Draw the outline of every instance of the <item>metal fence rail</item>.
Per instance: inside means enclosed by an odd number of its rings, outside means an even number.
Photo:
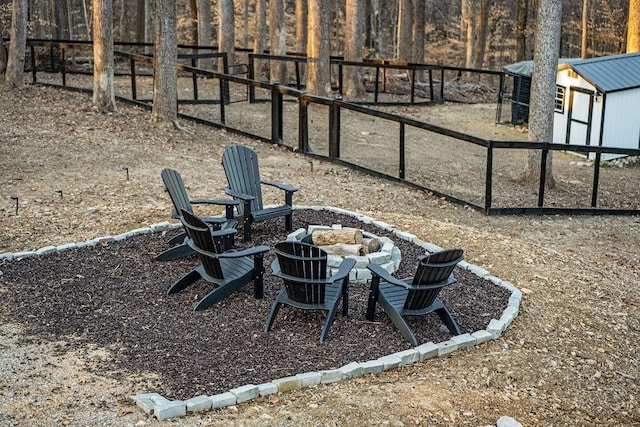
[[[395,114],[372,109],[366,106],[344,101],[339,94],[332,98],[316,96],[305,93],[302,86],[297,88],[253,79],[255,60],[287,60],[299,66],[307,60],[303,56],[289,57],[249,54],[249,63],[246,67],[247,77],[234,73],[228,73],[229,69],[243,64],[229,64],[224,53],[207,53],[201,57],[224,59],[223,71],[207,70],[188,65],[178,65],[178,72],[192,80],[192,98],[179,97],[179,105],[199,103],[215,104],[216,111],[206,109],[201,113],[179,113],[180,117],[286,147],[301,152],[310,157],[328,160],[377,176],[409,185],[456,203],[465,205],[489,215],[535,215],[548,214],[597,215],[639,215],[640,210],[637,200],[629,200],[629,207],[600,207],[598,202],[601,183],[601,159],[603,154],[640,156],[640,150],[557,144],[542,142],[498,141],[481,138]],[[484,169],[473,171],[485,177],[480,203],[407,177],[407,134],[416,130],[470,147],[478,147],[484,154]],[[545,164],[550,152],[564,152],[568,150],[583,154],[596,153],[588,207],[546,205]],[[538,149],[541,154],[540,169],[536,204],[532,206],[497,206],[493,205],[496,175],[494,171],[495,159],[500,152]],[[395,161],[397,174],[382,170],[374,164],[361,164],[361,159],[347,160],[343,154],[341,119],[345,114],[360,114],[372,119],[384,121],[384,127],[397,126],[397,141],[386,142],[397,158],[384,157],[386,162]],[[262,100],[269,102],[270,136],[260,135],[251,129],[236,127],[229,123],[227,113],[229,107],[229,88],[231,84],[245,88],[247,98],[242,101],[249,105],[257,101],[254,91],[259,90],[269,95]],[[88,42],[29,40],[32,79],[34,83],[38,82],[38,72],[60,73],[62,77],[61,86],[69,88],[66,76],[72,71],[66,66],[65,52],[71,49],[90,49]],[[495,72],[420,64],[373,62],[347,62],[335,57],[332,62],[340,71],[346,66],[373,67],[377,75],[389,69],[397,69],[428,72],[430,85],[434,85],[432,73],[439,74],[439,98],[431,94],[431,102],[441,102],[446,98],[443,73],[464,73],[497,80],[496,86],[502,89],[504,74]],[[153,62],[150,55],[120,51],[115,51],[115,57],[129,63],[128,71],[119,73],[130,78],[130,89],[116,94],[119,99],[151,108],[149,100],[139,96],[137,84],[139,65]],[[329,127],[327,134],[319,137],[326,148],[325,154],[313,151],[310,142],[310,109],[314,108],[314,115],[319,106]],[[284,132],[285,99],[296,102],[297,133],[290,142],[291,135]],[[217,93],[204,97],[198,90],[198,79],[217,82]],[[200,55],[194,53],[183,56],[194,64]],[[36,55],[36,48],[47,50],[48,55]],[[182,46],[192,51],[198,51],[198,46]],[[426,139],[414,141],[414,145],[426,144]],[[74,88],[80,90],[91,91],[90,87]],[[145,47],[137,44],[128,44],[133,47]],[[411,94],[410,102],[415,100]]]

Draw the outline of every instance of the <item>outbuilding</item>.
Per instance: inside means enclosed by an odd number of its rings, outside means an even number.
[[[559,65],[556,83],[554,125],[554,143],[636,149],[640,149],[640,53],[631,53],[569,62]],[[603,161],[619,155],[603,155]]]

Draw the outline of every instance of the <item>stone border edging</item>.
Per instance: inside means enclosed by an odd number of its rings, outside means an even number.
[[[140,394],[132,396],[133,401],[146,413],[162,420],[199,412],[235,405],[257,398],[307,387],[360,377],[369,374],[376,374],[389,370],[423,361],[435,357],[443,356],[461,349],[498,339],[504,330],[509,327],[517,315],[522,297],[522,292],[511,283],[491,275],[487,270],[462,260],[458,266],[511,292],[508,304],[499,319],[492,318],[486,328],[475,332],[453,336],[450,340],[438,343],[428,342],[416,347],[364,362],[353,362],[336,369],[302,373],[257,385],[250,384],[237,387],[223,393],[214,395],[200,395],[184,401],[180,400],[172,401],[157,393]],[[176,223],[163,222],[117,235],[100,237],[84,242],[42,247],[35,251],[29,251],[0,254],[0,261],[9,261],[60,252],[71,249],[94,246],[104,242],[123,240],[133,236],[178,228],[183,225]],[[352,216],[366,224],[371,224],[392,233],[398,238],[414,243],[429,252],[443,250],[439,246],[419,239],[413,234],[399,230],[387,223],[352,211],[329,206],[297,206],[293,209],[321,210]]]

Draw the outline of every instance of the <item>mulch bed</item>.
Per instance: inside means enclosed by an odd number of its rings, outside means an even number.
[[[176,231],[138,236],[122,241],[0,264],[3,303],[0,307],[0,317],[5,322],[18,322],[26,327],[25,340],[64,341],[59,351],[75,350],[88,353],[97,346],[109,349],[111,354],[89,367],[101,373],[125,380],[129,374],[157,373],[156,391],[171,399],[185,399],[201,394],[216,394],[244,384],[257,384],[298,373],[337,368],[353,361],[364,361],[411,348],[378,306],[375,322],[365,320],[368,285],[353,283],[349,289],[349,316],[337,315],[326,342],[320,344],[319,337],[326,312],[305,311],[282,307],[269,334],[263,332],[263,325],[282,283],[269,274],[273,251],[265,255],[265,294],[262,300],[253,299],[253,287],[249,285],[205,311],[193,312],[193,305],[212,287],[202,280],[177,294],[167,295],[166,291],[174,281],[199,263],[195,257],[163,263],[153,261],[154,256],[166,249],[166,242]],[[452,313],[463,333],[484,329],[491,318],[499,318],[508,301],[510,292],[457,267],[455,274],[459,282],[441,291],[441,298]],[[360,228],[371,233],[392,238],[402,252],[402,261],[396,277],[408,277],[414,274],[417,256],[423,253],[423,249],[349,216],[323,211],[299,210],[294,213],[294,229],[314,224],[338,224]],[[411,324],[420,342],[449,340],[450,335],[435,313],[413,319]],[[272,246],[286,237],[282,218],[253,225],[253,243]],[[235,244],[239,248],[245,246],[238,237]]]

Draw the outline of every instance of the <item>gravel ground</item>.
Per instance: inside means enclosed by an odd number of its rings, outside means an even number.
[[[236,142],[251,146],[258,152],[264,178],[300,186],[294,202],[301,205],[331,205],[370,215],[442,247],[464,247],[465,259],[518,286],[525,293],[519,317],[499,340],[392,372],[284,394],[171,422],[182,426],[211,425],[492,425],[502,415],[510,415],[525,425],[640,425],[637,342],[640,334],[639,295],[640,221],[639,217],[488,217],[405,187],[373,178],[326,162],[314,161],[312,169],[303,155],[185,122],[183,133],[151,122],[148,112],[122,105],[117,116],[103,116],[92,111],[88,96],[34,87],[12,92],[4,87],[0,103],[0,184],[3,190],[0,212],[3,232],[0,238],[0,252],[26,250],[124,232],[168,219],[169,200],[162,190],[159,172],[165,165],[181,171],[192,197],[223,197],[224,175],[218,162],[223,148]],[[27,323],[4,313],[0,319],[0,425],[160,425],[132,405],[129,396],[153,390],[163,380],[150,373],[120,375],[100,368],[112,355],[109,349],[95,344],[79,345],[76,351],[52,334],[44,338],[30,334]],[[487,113],[489,109],[442,105],[453,126],[463,116],[468,123],[470,113]],[[480,119],[474,129],[481,137],[497,130]],[[16,217],[12,194],[20,197],[20,212]],[[279,195],[267,195],[268,203],[279,201]],[[0,289],[5,304],[8,291],[4,284]],[[521,170],[525,165],[513,164],[513,170]]]

